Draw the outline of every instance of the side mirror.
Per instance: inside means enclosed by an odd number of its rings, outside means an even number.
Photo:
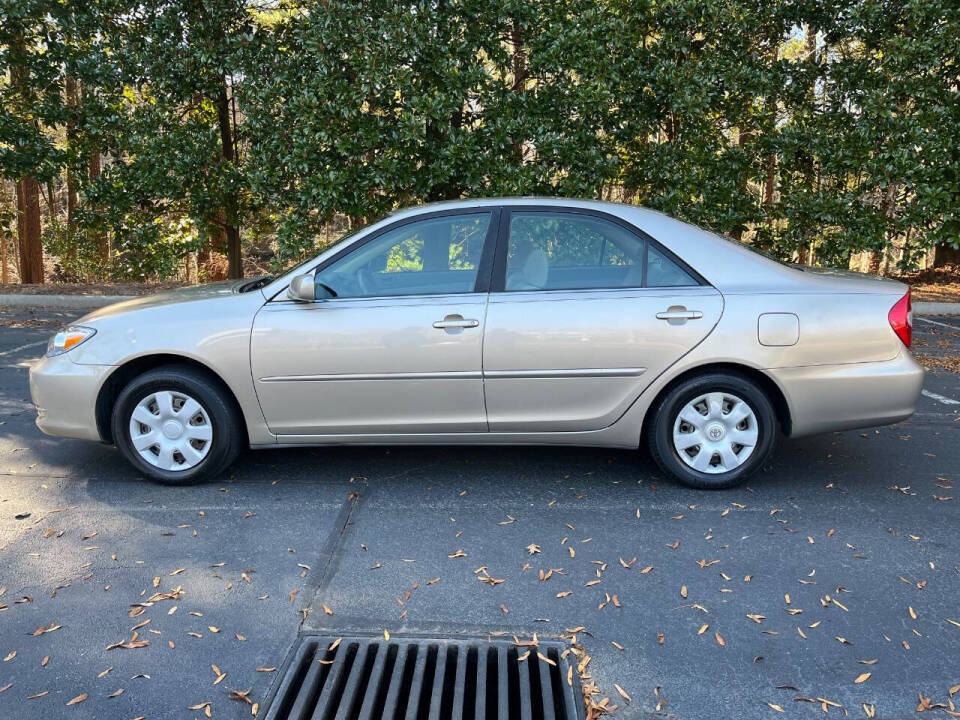
[[[288,288],[287,295],[288,299],[298,302],[315,302],[315,288],[313,276],[308,274],[296,276],[292,279]]]

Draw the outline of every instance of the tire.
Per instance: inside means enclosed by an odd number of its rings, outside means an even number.
[[[242,424],[232,398],[221,384],[206,374],[184,365],[167,365],[148,371],[134,378],[123,388],[114,404],[112,416],[112,432],[115,443],[127,460],[142,474],[155,481],[170,485],[186,485],[214,477],[228,467],[238,455],[243,438]]]
[[[767,462],[772,452],[777,432],[777,418],[770,399],[756,383],[736,373],[717,372],[688,378],[669,390],[654,408],[647,435],[650,452],[658,466],[672,478],[689,487],[701,489],[722,489],[738,485]]]

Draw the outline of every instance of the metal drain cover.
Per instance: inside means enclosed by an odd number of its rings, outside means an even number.
[[[563,656],[563,644],[540,641],[538,648],[519,647],[509,642],[443,639],[391,639],[354,637],[348,638],[312,637],[301,641],[266,715],[267,720],[509,720],[577,720],[581,706],[578,674],[572,671],[572,683],[567,681],[570,664]],[[538,658],[538,652],[552,662]]]

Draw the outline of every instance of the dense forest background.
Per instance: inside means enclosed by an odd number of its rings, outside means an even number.
[[[472,196],[539,194],[605,198],[653,207],[800,262],[852,266],[875,272],[923,267],[956,253],[960,232],[960,4],[953,0],[427,0],[184,0],[180,2],[117,0],[0,0],[0,236],[3,282],[212,279],[279,268],[336,238],[344,230],[405,204]]]

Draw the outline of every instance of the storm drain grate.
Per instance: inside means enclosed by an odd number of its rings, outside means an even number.
[[[579,716],[579,683],[576,671],[568,683],[568,660],[562,656],[564,645],[541,641],[538,648],[519,647],[509,643],[444,639],[390,640],[357,637],[348,639],[310,638],[300,644],[267,715],[268,720],[506,720],[576,720]],[[538,652],[553,662],[549,663],[538,657]]]

